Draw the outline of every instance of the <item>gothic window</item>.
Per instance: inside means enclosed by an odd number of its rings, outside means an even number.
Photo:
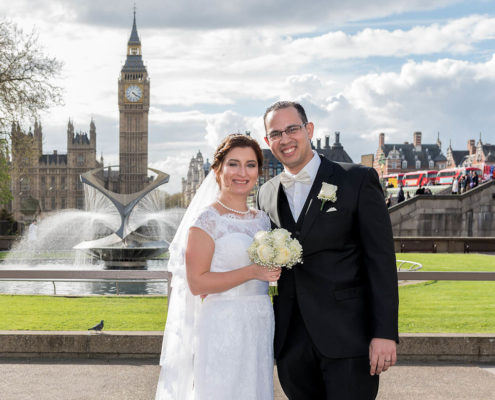
[[[43,175],[43,177],[41,177],[41,188],[43,191],[46,187],[46,179]]]
[[[62,177],[61,178],[61,189],[64,190],[66,189],[66,177],[64,176]]]
[[[51,199],[51,208],[53,211],[56,207],[56,200],[53,196]]]
[[[82,197],[77,197],[76,200],[76,208],[78,209],[82,209],[80,210],[84,209],[84,198]]]
[[[66,208],[66,200],[67,199],[63,198],[61,200],[61,208],[64,209]]]
[[[432,168],[434,168],[434,162],[435,161],[431,160],[429,162],[429,166],[430,170]]]
[[[54,176],[51,177],[50,186],[51,184],[50,188],[53,190],[55,190],[56,186],[56,177]]]
[[[30,189],[30,185],[29,178],[27,177],[22,177],[20,180],[20,191],[23,192],[28,192]]]
[[[82,154],[78,154],[77,157],[77,165],[79,166],[83,166],[84,164],[84,155]]]
[[[407,169],[407,160],[403,160],[402,163],[402,169]]]
[[[416,160],[415,167],[416,169],[420,169],[421,168],[421,164],[420,160]]]

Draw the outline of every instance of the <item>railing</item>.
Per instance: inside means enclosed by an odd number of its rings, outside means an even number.
[[[0,269],[0,281],[45,281],[52,282],[54,289],[54,294],[56,294],[56,282],[71,282],[73,281],[82,282],[105,281],[116,282],[117,294],[119,294],[118,282],[125,282],[129,283],[140,282],[167,282],[167,294],[171,293],[171,273],[167,271],[145,270],[45,270],[14,270]]]
[[[495,281],[495,272],[482,272],[448,271],[398,271],[398,280],[442,280],[465,281]]]
[[[118,293],[118,282],[167,282],[167,294],[171,294],[171,279],[172,275],[169,271],[143,270],[102,270],[98,271],[92,270],[81,271],[73,270],[14,270],[0,269],[0,281],[45,281],[52,282],[54,287],[54,294],[56,294],[56,282],[69,282],[76,281],[81,282],[104,281],[116,282],[117,286],[117,295]],[[465,281],[495,281],[495,272],[434,271],[420,271],[414,270],[404,271],[400,270],[397,272],[399,280],[419,280],[423,281],[436,280]]]
[[[398,271],[416,271],[422,268],[422,264],[417,262],[397,259],[396,262]]]

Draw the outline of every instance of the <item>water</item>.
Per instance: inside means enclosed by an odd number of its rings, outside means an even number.
[[[117,294],[117,283],[109,281],[94,281],[90,282],[55,282],[56,292],[57,295],[83,296],[90,295],[113,295]],[[54,295],[54,287],[52,281],[0,281],[0,294],[44,295]],[[167,295],[167,282],[118,282],[118,291],[119,295]],[[62,270],[73,269],[73,264],[67,264],[67,260],[51,260],[46,263],[37,263],[36,265],[18,264],[13,264],[5,262],[0,263],[0,268],[9,269],[29,269],[33,268],[47,270]],[[158,260],[148,260],[146,270],[165,270],[168,260],[164,259]],[[101,270],[105,269],[103,263],[96,263],[98,264],[80,266],[77,270]]]

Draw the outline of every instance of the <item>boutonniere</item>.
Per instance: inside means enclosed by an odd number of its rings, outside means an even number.
[[[322,202],[320,210],[321,212],[323,208],[326,201],[336,202],[337,198],[336,191],[337,193],[338,187],[334,185],[323,182],[322,185],[321,189],[317,197],[319,199],[322,201]]]

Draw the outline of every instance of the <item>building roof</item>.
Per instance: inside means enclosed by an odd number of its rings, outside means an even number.
[[[122,70],[124,72],[136,72],[145,71],[146,69],[142,60],[142,56],[140,55],[127,55],[127,57],[124,66]]]
[[[316,148],[312,141],[312,148],[319,154],[320,154],[329,160],[336,162],[340,162],[353,163],[353,161],[350,157],[346,152],[340,142],[340,133],[336,131],[335,136],[335,140],[334,144],[330,145],[329,142],[329,136],[325,136],[325,144],[322,148],[320,137],[316,141]],[[263,149],[263,155],[265,160],[264,164],[283,171],[283,166],[275,157],[269,149]]]
[[[316,139],[316,149],[312,141],[312,145],[313,149],[326,158],[332,161],[336,162],[340,162],[353,163],[353,161],[344,149],[340,141],[340,132],[335,132],[334,143],[331,145],[329,144],[330,140],[329,136],[325,136],[325,143],[323,148],[321,145],[321,139],[319,138]]]
[[[141,45],[141,43],[137,32],[136,21],[136,13],[134,9],[133,25],[130,37],[128,43],[128,45]]]
[[[469,151],[465,150],[452,150],[451,152],[454,160],[455,166],[456,166],[460,165],[465,158],[469,155]]]
[[[419,168],[429,168],[429,160],[436,162],[439,161],[446,161],[446,157],[442,154],[441,149],[437,144],[421,144],[421,150],[417,152],[416,147],[413,143],[406,143],[400,144],[384,144],[382,149],[386,158],[394,149],[398,154],[398,159],[407,161],[408,167],[415,167],[416,161],[420,161],[421,164]]]
[[[73,144],[90,144],[90,140],[88,137],[87,133],[77,133],[77,134],[73,136],[72,141]]]
[[[128,54],[123,68],[122,67],[122,72],[143,72],[147,70],[142,60],[142,55],[140,54],[132,55],[134,54]],[[131,35],[128,42],[128,46],[137,46],[135,45],[142,46],[137,32],[135,10],[134,12],[133,26],[132,28]]]
[[[54,164],[55,165],[67,165],[67,154],[58,154],[55,152],[52,154],[44,154],[40,156],[39,161],[40,164],[50,165]]]
[[[485,156],[486,157],[487,157],[489,153],[495,154],[495,145],[487,144],[482,144],[482,150]]]

